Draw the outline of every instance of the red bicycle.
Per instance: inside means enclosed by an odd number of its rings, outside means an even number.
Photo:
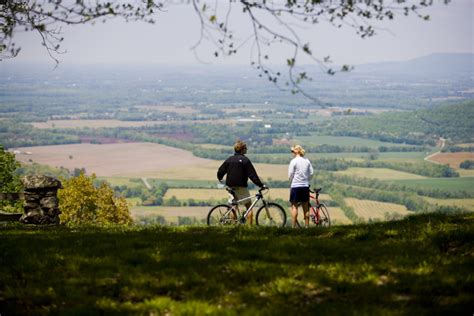
[[[325,227],[330,227],[331,223],[330,216],[327,208],[324,204],[319,201],[319,193],[323,188],[318,188],[314,190],[314,191],[310,189],[310,203],[309,208],[310,222],[314,223],[316,226]],[[314,201],[314,203],[311,202]]]

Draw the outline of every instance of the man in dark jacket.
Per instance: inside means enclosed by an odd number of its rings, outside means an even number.
[[[226,174],[226,185],[233,189],[236,200],[240,200],[251,196],[248,189],[248,178],[256,185],[262,188],[264,185],[259,178],[250,160],[245,155],[247,152],[247,147],[245,143],[239,140],[234,145],[234,155],[226,159],[223,164],[219,168],[217,174],[218,181],[221,181]],[[251,211],[247,218],[251,225],[253,221],[253,215]],[[251,206],[251,200],[249,199],[244,202],[247,209]]]

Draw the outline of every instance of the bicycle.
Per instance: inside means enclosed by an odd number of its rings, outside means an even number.
[[[319,201],[319,193],[323,188],[318,188],[314,190],[314,191],[310,189],[310,203],[309,204],[310,222],[314,223],[316,226],[325,227],[330,227],[331,223],[330,216],[327,208],[324,204]],[[315,200],[315,205],[311,204],[311,200]],[[315,195],[311,195],[311,193]]]
[[[284,227],[286,223],[286,213],[283,208],[283,207],[276,203],[271,202],[267,202],[263,196],[262,192],[270,189],[266,187],[261,188],[255,195],[239,200],[235,200],[235,195],[232,189],[228,187],[225,187],[231,197],[228,204],[221,204],[214,207],[209,211],[207,218],[207,224],[210,226],[218,226],[242,224],[246,222],[249,213],[260,200],[263,204],[258,210],[256,214],[256,225],[261,226],[271,226]],[[242,215],[238,206],[240,202],[255,199],[247,210]]]

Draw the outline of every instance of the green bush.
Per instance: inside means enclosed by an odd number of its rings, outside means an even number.
[[[13,193],[20,192],[22,188],[21,183],[19,177],[14,171],[21,165],[15,159],[15,155],[5,150],[1,144],[0,146],[0,192],[7,193]],[[8,201],[0,201],[0,210],[7,212],[20,212],[22,205],[21,201],[16,202]]]
[[[114,223],[119,224],[129,224],[132,222],[126,201],[123,197],[116,198],[113,191],[108,184],[102,183],[98,188],[94,186],[95,175],[88,177],[82,173],[78,177],[74,177],[68,180],[63,180],[63,189],[58,190],[59,206],[62,213],[60,216],[61,221],[67,224],[96,224],[101,225]]]

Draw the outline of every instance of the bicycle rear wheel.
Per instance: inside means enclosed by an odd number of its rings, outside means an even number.
[[[209,211],[207,218],[207,224],[210,226],[216,226],[233,225],[237,224],[237,215],[234,209],[233,209],[228,205],[221,204],[214,207]]]
[[[256,218],[256,224],[260,226],[271,226],[284,227],[286,223],[286,214],[283,208],[279,205],[275,203],[268,203],[260,207],[257,213]]]
[[[319,223],[318,225],[322,227],[330,227],[331,223],[330,216],[327,208],[324,204],[320,204],[319,207],[319,214],[320,216]]]

